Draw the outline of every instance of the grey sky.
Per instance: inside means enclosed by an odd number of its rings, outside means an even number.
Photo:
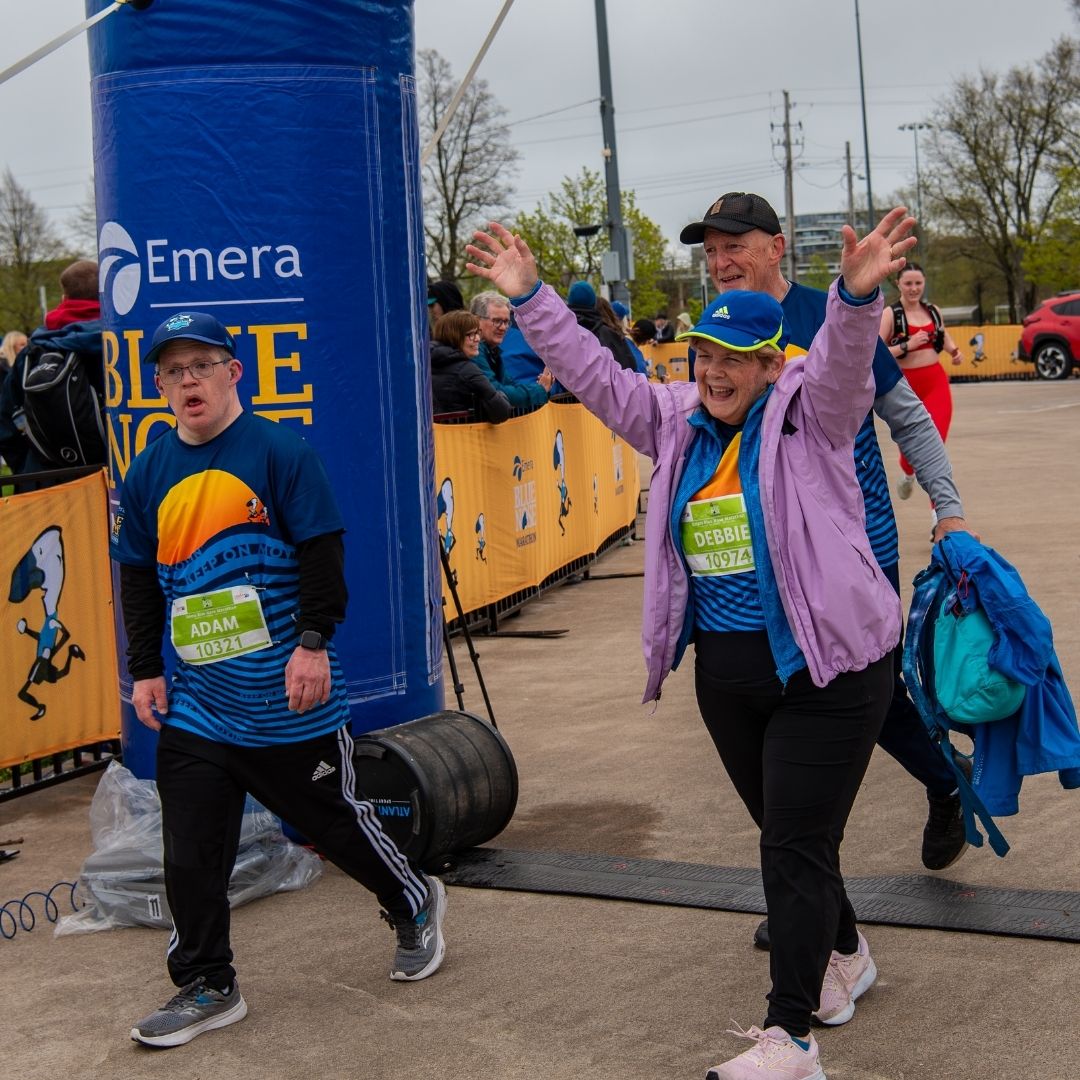
[[[762,0],[738,5],[720,0],[607,0],[621,183],[638,191],[639,204],[675,243],[680,226],[698,217],[716,196],[727,190],[757,190],[783,210],[782,151],[778,146],[785,88],[793,101],[792,119],[802,124],[795,188],[795,212],[831,210],[845,206],[844,143],[850,141],[857,171],[863,154],[853,0]],[[957,76],[1029,63],[1045,53],[1057,36],[1080,33],[1064,0],[1025,0],[1024,4],[992,5],[983,0],[860,0],[875,203],[914,178],[914,136],[897,125],[924,119]],[[527,208],[583,166],[602,168],[594,4],[588,0],[516,0],[479,73],[508,112],[513,140],[521,152],[516,201]],[[85,198],[92,166],[86,45],[80,38],[0,88],[4,164],[60,220]],[[501,7],[502,0],[416,0],[416,46],[437,48],[462,77]],[[83,0],[0,0],[0,68],[86,17]]]

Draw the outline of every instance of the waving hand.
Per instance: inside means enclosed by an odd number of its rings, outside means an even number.
[[[916,220],[908,215],[906,207],[898,206],[885,215],[875,229],[860,240],[850,225],[844,225],[841,230],[842,243],[841,270],[847,291],[853,296],[860,297],[868,295],[891,274],[899,272],[906,264],[904,254],[916,245],[918,239],[910,235]]]
[[[490,232],[477,231],[473,234],[476,244],[466,244],[466,252],[472,261],[466,263],[466,268],[471,272],[490,281],[498,290],[510,297],[522,296],[531,290],[538,279],[535,260],[525,241],[497,222],[489,222]]]

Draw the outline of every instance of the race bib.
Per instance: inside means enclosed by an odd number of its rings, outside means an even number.
[[[693,576],[722,576],[753,571],[755,567],[748,515],[743,494],[738,493],[689,502],[683,512],[680,525],[683,551]]]
[[[171,641],[179,657],[187,663],[195,665],[212,663],[268,648],[272,643],[257,591],[254,587],[244,585],[175,599],[172,604],[171,619]]]

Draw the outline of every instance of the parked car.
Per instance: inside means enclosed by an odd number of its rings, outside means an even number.
[[[1020,360],[1033,362],[1037,376],[1043,379],[1058,380],[1068,378],[1080,355],[1080,289],[1056,295],[1045,301],[1034,311],[1023,319],[1023,329],[1017,355]]]

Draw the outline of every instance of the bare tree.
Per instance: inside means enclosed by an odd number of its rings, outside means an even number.
[[[67,229],[74,247],[73,253],[88,259],[97,259],[98,236],[96,212],[96,203],[94,182],[91,177],[83,202],[72,213],[67,221]]]
[[[509,131],[502,119],[507,112],[492,95],[485,80],[474,80],[466,91],[451,122],[423,170],[424,229],[429,269],[442,280],[455,280],[463,269],[465,243],[475,227],[507,210],[519,153],[509,144]],[[417,61],[420,141],[426,147],[441,122],[457,86],[449,63],[434,49],[419,51]]]
[[[1024,254],[1038,243],[1055,216],[1069,173],[1080,160],[1080,42],[1061,38],[1046,56],[1028,68],[1013,68],[1004,76],[983,71],[978,78],[962,78],[935,110],[924,184],[939,229],[959,233],[967,238],[967,256],[991,261],[1004,278],[1011,320],[1034,306],[1037,286],[1024,274]]]
[[[42,265],[58,258],[62,253],[62,247],[46,215],[23,187],[19,185],[9,167],[0,178],[0,327],[29,330],[40,323],[39,286],[56,279],[50,268],[43,274]]]

